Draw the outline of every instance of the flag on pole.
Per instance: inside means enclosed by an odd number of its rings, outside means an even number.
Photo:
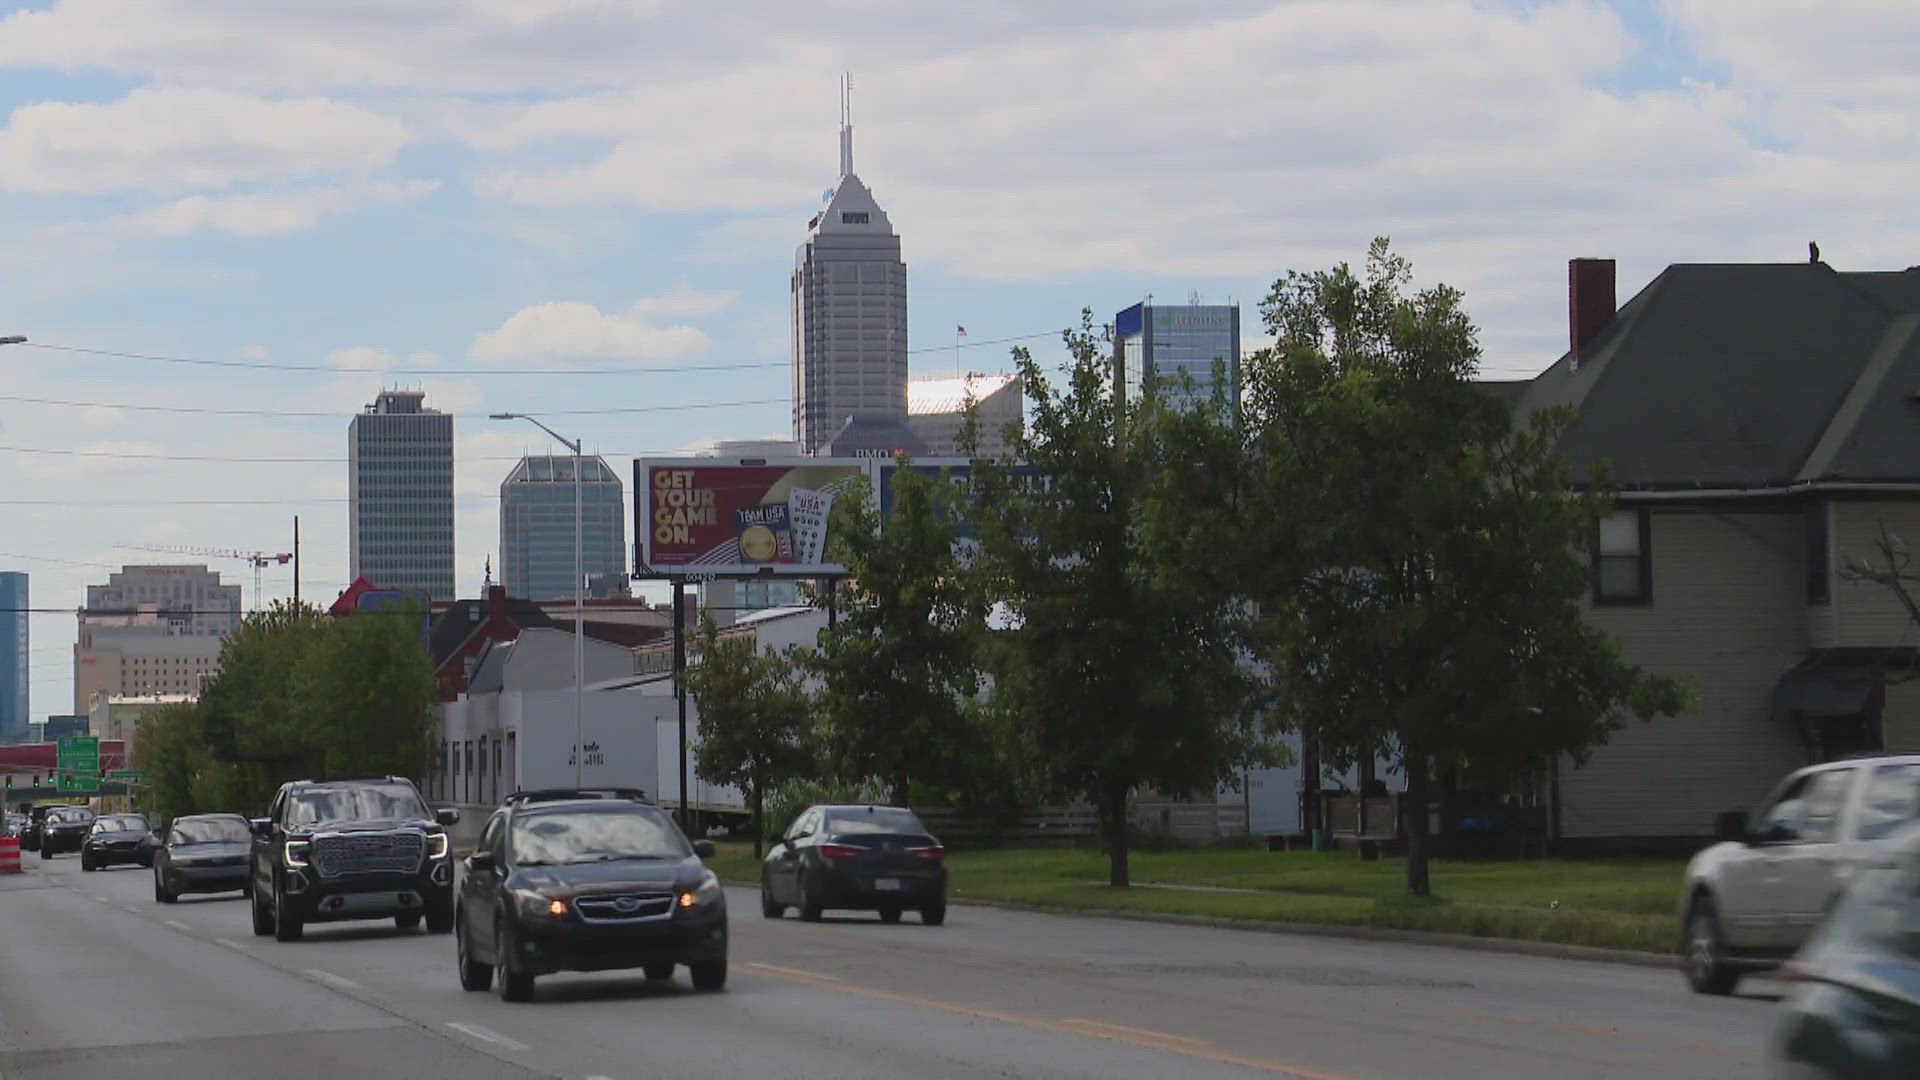
[[[967,332],[963,326],[956,326],[956,337],[963,338],[967,336]]]

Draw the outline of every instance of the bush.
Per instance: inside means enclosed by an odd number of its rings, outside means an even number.
[[[809,807],[818,804],[885,804],[888,800],[888,786],[876,777],[856,782],[831,782],[812,779],[791,780],[771,788],[764,799],[763,835],[771,837],[783,834],[796,818]]]

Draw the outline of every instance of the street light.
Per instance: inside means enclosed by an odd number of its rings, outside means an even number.
[[[574,597],[575,723],[576,746],[574,755],[576,767],[576,787],[584,787],[584,737],[583,708],[584,674],[584,575],[582,509],[582,473],[583,469],[582,444],[579,440],[568,440],[531,415],[508,412],[490,414],[493,420],[524,419],[535,425],[573,452],[574,464],[574,527],[575,549]]]

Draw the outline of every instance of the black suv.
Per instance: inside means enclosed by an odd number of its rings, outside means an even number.
[[[78,806],[56,806],[49,809],[41,824],[39,850],[42,859],[51,859],[55,854],[68,851],[80,851],[95,819],[95,814],[90,808]]]
[[[393,918],[400,929],[412,929],[424,919],[430,932],[446,933],[453,925],[453,868],[446,826],[458,822],[458,810],[430,812],[414,784],[401,776],[376,779],[289,782],[279,787],[266,818],[254,819],[250,868],[254,933],[286,942],[300,939],[306,923]]]
[[[455,916],[458,972],[463,989],[479,991],[495,983],[504,1001],[530,1000],[535,976],[554,972],[642,969],[650,980],[670,979],[676,965],[687,965],[695,990],[720,990],[727,978],[728,922],[724,895],[717,877],[700,861],[715,851],[710,841],[690,842],[670,816],[628,788],[516,792],[486,823],[475,852],[467,859]]]

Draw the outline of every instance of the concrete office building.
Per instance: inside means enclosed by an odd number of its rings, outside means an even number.
[[[166,564],[162,565],[128,565],[110,575],[107,584],[86,587],[86,610],[80,613],[82,625],[129,627],[136,616],[151,616],[142,624],[156,627],[159,633],[225,636],[238,628],[242,617],[242,585],[222,583],[221,575],[204,564]]]
[[[1010,424],[1018,428],[1024,421],[1023,398],[1018,378],[1011,375],[983,375],[958,378],[917,379],[910,382],[908,426],[925,445],[927,457],[970,456],[961,445],[969,401],[976,407],[978,419],[977,448],[972,457],[999,459],[1010,457],[1012,448],[1005,434]]]
[[[423,391],[385,390],[349,423],[349,494],[350,578],[365,577],[378,588],[420,592],[434,600],[454,599],[453,417],[425,407]]]
[[[21,572],[0,572],[0,744],[26,741],[30,716],[29,576]]]
[[[907,278],[899,241],[885,213],[853,169],[851,119],[843,92],[839,180],[825,208],[809,220],[807,238],[798,249],[791,281],[793,433],[805,453],[817,453],[852,420],[901,424],[907,415]]]
[[[573,598],[575,563],[575,505],[574,460],[572,456],[525,456],[500,484],[500,580],[510,597],[542,601]],[[623,485],[618,477],[600,457],[584,457],[581,481],[582,563],[592,597],[620,596],[627,574]]]
[[[1239,399],[1240,318],[1238,305],[1155,305],[1138,303],[1115,314],[1115,386],[1123,401],[1138,399],[1149,379],[1155,380],[1162,395],[1199,403],[1210,399],[1214,391],[1214,368],[1216,361],[1225,365],[1227,401],[1237,406]],[[1183,372],[1192,377],[1192,390],[1184,393],[1175,385]]]
[[[141,621],[137,617],[127,625],[107,626],[83,624],[74,652],[74,713],[90,713],[99,698],[143,696],[158,694],[198,694],[206,682],[218,673],[224,640],[220,635],[174,633],[152,620]]]

